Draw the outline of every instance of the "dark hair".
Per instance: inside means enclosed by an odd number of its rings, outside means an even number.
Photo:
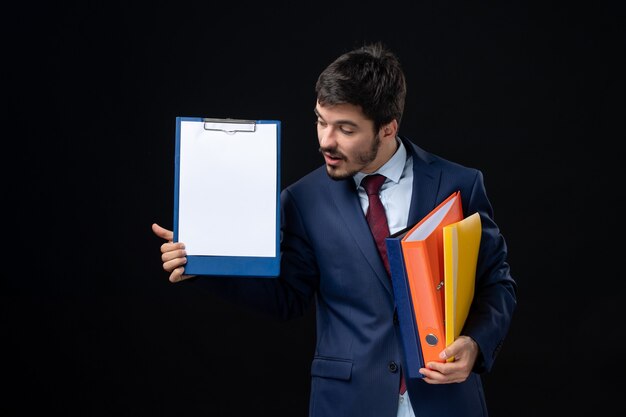
[[[373,121],[375,130],[395,119],[400,123],[404,108],[406,92],[406,83],[404,73],[397,57],[380,43],[375,43],[364,46],[341,55],[324,70],[318,78],[315,89],[317,96],[317,101],[323,106],[330,106],[338,104],[350,104],[360,106],[365,116]]]

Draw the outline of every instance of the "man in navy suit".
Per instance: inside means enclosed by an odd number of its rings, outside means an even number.
[[[485,190],[482,173],[426,152],[398,133],[404,107],[406,88],[404,73],[395,55],[380,44],[371,44],[341,55],[321,73],[316,84],[317,99],[315,109],[319,147],[326,163],[281,192],[281,273],[278,279],[248,279],[243,286],[238,280],[198,277],[190,281],[209,288],[214,292],[286,319],[302,315],[314,299],[316,304],[316,346],[311,368],[311,387],[309,413],[310,417],[484,416],[488,414],[479,374],[490,370],[509,328],[516,305],[516,285],[510,273],[505,241],[493,219],[493,211]],[[425,378],[406,380],[406,390],[401,389],[403,360],[391,281],[365,217],[369,203],[361,182],[364,177],[376,173],[386,177],[380,193],[391,234],[416,223],[453,192],[461,191],[463,213],[479,212],[483,229],[477,267],[474,300],[460,338],[441,352],[442,362],[431,362],[420,370]],[[173,232],[154,223],[153,232],[167,241],[161,247],[163,267],[173,283],[192,277],[184,274],[186,255],[184,242],[173,242]]]

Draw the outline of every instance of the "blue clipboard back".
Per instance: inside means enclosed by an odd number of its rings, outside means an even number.
[[[277,277],[280,273],[280,153],[281,123],[277,120],[254,120],[187,117],[176,117],[176,126],[174,212],[174,241],[185,242],[187,254],[186,274],[214,276],[238,276]]]

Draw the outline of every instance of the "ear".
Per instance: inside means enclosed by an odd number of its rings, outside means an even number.
[[[397,135],[398,127],[398,123],[396,119],[394,119],[389,123],[385,125],[382,126],[380,130],[380,136],[382,140],[386,139],[387,138],[395,139]]]

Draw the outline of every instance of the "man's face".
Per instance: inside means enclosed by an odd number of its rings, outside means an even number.
[[[379,135],[374,132],[373,121],[366,119],[359,107],[349,104],[342,104],[324,107],[317,103],[315,110],[317,117],[317,132],[320,146],[319,150],[324,157],[328,175],[333,179],[338,180],[350,177],[360,171],[368,173],[373,172],[381,166],[383,161],[378,161],[379,151],[381,142]]]

